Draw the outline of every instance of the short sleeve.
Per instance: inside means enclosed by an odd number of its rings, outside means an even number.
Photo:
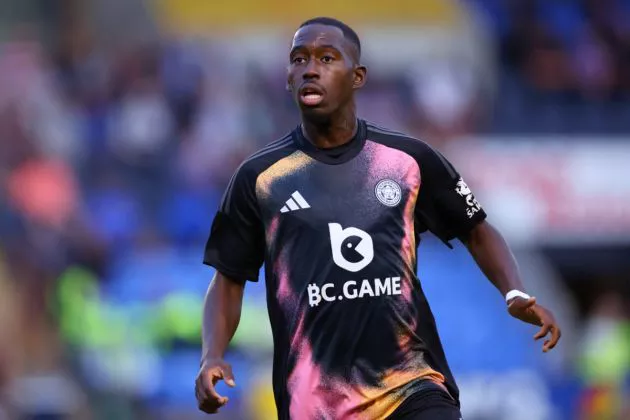
[[[421,184],[416,205],[416,216],[423,230],[429,230],[445,242],[465,235],[475,226],[486,218],[486,214],[471,190],[455,168],[446,158],[437,151],[427,146],[420,156],[419,163],[421,174]]]
[[[220,272],[233,279],[241,281],[257,281],[259,272],[264,260],[265,251],[264,232],[255,193],[255,174],[242,167],[236,171],[223,195],[222,201],[212,223],[210,234],[206,244],[203,263],[215,267]]]

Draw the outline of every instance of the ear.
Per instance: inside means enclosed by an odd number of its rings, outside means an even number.
[[[354,70],[353,90],[354,89],[358,89],[362,88],[365,84],[367,80],[367,67],[362,65],[357,65]]]

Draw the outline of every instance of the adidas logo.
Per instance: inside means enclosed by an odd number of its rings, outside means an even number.
[[[286,202],[286,204],[280,209],[281,213],[285,213],[291,211],[310,208],[310,206],[301,194],[296,190]]]

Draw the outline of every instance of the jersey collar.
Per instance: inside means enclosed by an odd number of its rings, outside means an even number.
[[[321,149],[316,146],[312,143],[304,136],[300,124],[293,131],[292,136],[299,149],[314,159],[327,164],[342,164],[347,162],[359,154],[363,148],[367,137],[367,126],[365,121],[361,119],[357,119],[357,131],[355,135],[349,142],[337,147]]]

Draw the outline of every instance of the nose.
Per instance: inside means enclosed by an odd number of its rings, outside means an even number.
[[[306,80],[314,79],[319,78],[319,72],[317,66],[317,61],[315,60],[309,60],[304,71],[303,75],[303,79]]]

